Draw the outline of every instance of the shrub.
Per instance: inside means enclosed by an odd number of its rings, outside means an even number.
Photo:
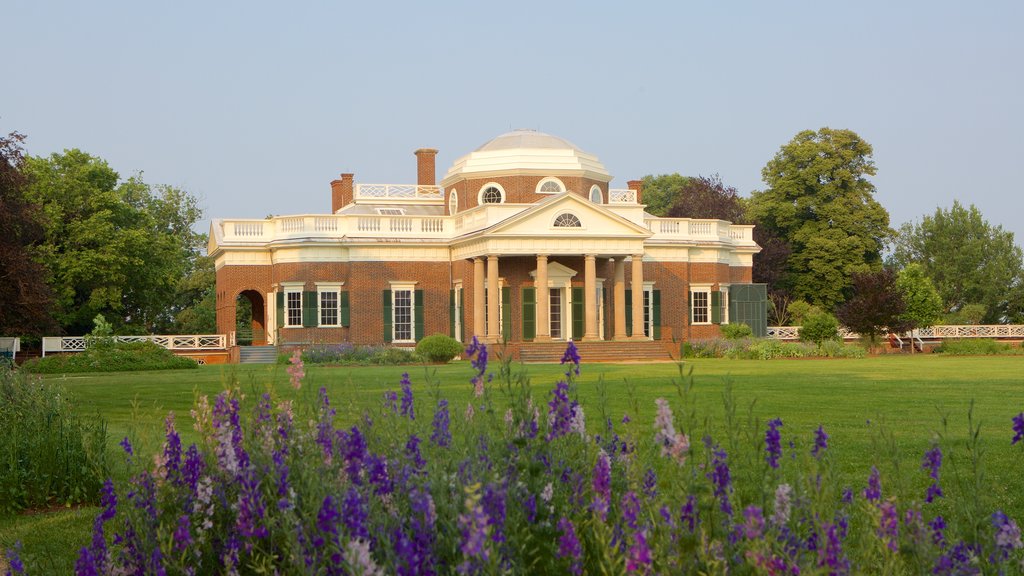
[[[1014,348],[1007,343],[1000,342],[995,340],[979,338],[977,339],[969,338],[967,339],[945,340],[940,346],[935,349],[935,353],[943,353],[951,355],[984,355],[1017,354],[1024,353],[1020,348]]]
[[[752,337],[753,333],[752,328],[748,325],[744,323],[731,323],[727,324],[721,325],[721,332],[723,337],[729,340],[734,340]]]
[[[176,355],[170,351],[152,342],[117,343],[109,339],[96,339],[83,352],[54,355],[27,361],[22,368],[29,372],[43,374],[159,370],[172,369],[194,369],[198,367],[197,362],[189,358]]]
[[[67,391],[57,383],[0,368],[0,495],[0,512],[11,512],[25,509],[97,502],[102,478],[107,474],[106,455],[106,431],[104,421],[96,416],[83,420],[74,411]]]
[[[314,364],[361,365],[398,365],[418,362],[416,354],[412,349],[389,346],[360,346],[347,342],[338,344],[328,345],[316,345],[305,348],[302,352],[302,358],[304,362]],[[280,354],[277,363],[288,364],[290,356],[286,354]]]
[[[462,353],[462,344],[455,339],[443,334],[435,334],[423,338],[416,346],[416,352],[421,358],[434,363],[447,363],[457,356]]]
[[[803,324],[808,317],[823,313],[823,310],[817,306],[809,303],[803,300],[796,300],[789,303],[787,309],[792,325],[799,326]]]
[[[684,357],[699,358],[718,358],[723,357],[733,359],[766,360],[785,358],[810,358],[819,357],[842,358],[864,358],[867,352],[860,346],[845,344],[839,341],[826,341],[819,345],[802,342],[788,342],[772,339],[744,338],[736,340],[715,339],[690,341],[683,344],[682,350]]]
[[[804,342],[811,342],[819,345],[825,341],[830,340],[839,340],[839,335],[838,331],[839,325],[837,319],[833,315],[822,312],[805,317],[801,326],[799,334],[800,340]]]

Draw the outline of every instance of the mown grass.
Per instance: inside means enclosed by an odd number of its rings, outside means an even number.
[[[692,377],[693,385],[684,408],[696,410],[697,423],[687,430],[695,442],[706,433],[719,437],[726,429],[723,397],[728,389],[738,418],[764,421],[781,417],[784,454],[790,439],[805,447],[819,424],[828,432],[841,484],[862,489],[871,466],[877,465],[885,478],[899,477],[905,488],[923,491],[928,482],[920,467],[922,453],[940,436],[944,449],[957,451],[959,462],[950,461],[943,474],[953,483],[957,474],[968,475],[963,451],[969,439],[968,412],[981,430],[979,446],[984,453],[984,471],[995,490],[984,496],[1018,519],[1024,511],[1024,476],[1021,472],[1021,446],[1010,446],[1012,416],[1024,410],[1024,357],[946,357],[919,355],[847,360],[796,360],[750,361],[700,358],[682,364],[587,364],[584,357],[578,391],[592,433],[598,431],[604,415],[618,422],[628,414],[642,440],[649,440],[655,413],[654,398],[668,397],[680,413],[684,407],[673,382]],[[185,443],[192,441],[189,412],[196,394],[213,395],[234,382],[252,397],[268,388],[291,397],[285,366],[212,366],[186,371],[95,374],[59,377],[73,395],[81,414],[99,414],[107,420],[111,444],[129,435],[143,454],[158,449],[167,412],[174,411]],[[471,395],[469,363],[461,362],[437,367],[308,367],[302,395],[314,395],[320,386],[326,387],[342,421],[353,421],[365,410],[378,410],[384,390],[396,390],[403,371],[411,373],[420,419],[432,415],[427,380],[437,383],[458,418]],[[0,521],[0,548],[32,531],[27,528],[45,520],[61,535],[71,563],[78,548],[89,540],[89,522],[81,520],[81,510]],[[532,365],[525,367],[532,379],[534,399],[542,404],[564,368],[557,365]],[[492,361],[491,370],[497,372],[500,365]]]

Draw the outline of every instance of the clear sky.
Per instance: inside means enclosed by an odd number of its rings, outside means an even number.
[[[875,147],[877,199],[889,210],[893,227],[958,201],[976,204],[989,221],[1014,232],[1018,244],[1024,243],[1024,2],[724,2],[333,2],[63,2],[4,0],[0,18],[5,50],[0,89],[0,132],[21,131],[32,155],[76,147],[103,158],[124,176],[141,170],[147,182],[181,186],[199,197],[208,218],[330,212],[330,180],[350,171],[363,183],[414,183],[416,147],[437,147],[439,179],[456,158],[510,128],[534,128],[563,137],[598,156],[615,177],[614,188],[650,173],[719,174],[744,195],[761,187],[761,168],[797,131],[825,127],[853,129]]]

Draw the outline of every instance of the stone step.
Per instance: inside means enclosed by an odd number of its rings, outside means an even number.
[[[239,346],[239,363],[258,363],[269,364],[276,363],[277,359],[277,350],[275,346]]]

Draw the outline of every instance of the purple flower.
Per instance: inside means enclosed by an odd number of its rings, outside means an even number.
[[[173,480],[176,483],[180,482],[180,471],[182,451],[181,441],[174,425],[174,416],[171,412],[165,419],[165,441],[163,457],[165,472],[165,478]]]
[[[368,512],[366,504],[358,491],[355,487],[350,487],[342,503],[342,522],[346,527],[350,538],[356,538],[369,539],[369,531],[367,527]]]
[[[928,525],[932,531],[932,540],[935,545],[941,549],[945,547],[945,538],[944,531],[946,527],[946,524],[942,516],[936,516]]]
[[[317,527],[322,533],[327,534],[337,535],[337,523],[341,515],[335,506],[334,499],[328,494],[323,501],[317,517]]]
[[[611,500],[611,465],[610,460],[607,454],[604,450],[600,450],[598,456],[592,475],[592,486],[594,498],[591,508],[601,516],[602,520],[606,519]]]
[[[573,341],[570,340],[564,353],[560,363],[562,364],[571,363],[570,371],[566,373],[567,378],[571,376],[570,372],[574,374],[578,376],[579,374],[580,357],[577,349]]]
[[[681,526],[685,526],[691,534],[694,533],[698,520],[699,510],[697,506],[697,500],[695,495],[689,495],[686,504],[682,506],[680,514],[680,522]]]
[[[405,448],[405,455],[407,459],[412,465],[414,470],[421,473],[426,465],[426,463],[422,456],[419,446],[421,441],[417,435],[411,434],[407,442]]]
[[[740,531],[745,538],[749,540],[760,539],[764,531],[765,523],[761,507],[751,505],[747,507],[743,512],[744,522],[740,527]]]
[[[582,574],[582,566],[580,560],[582,552],[582,548],[578,539],[573,523],[566,517],[562,517],[557,526],[558,530],[562,533],[559,539],[559,546],[557,554],[559,558],[571,558],[570,573],[577,575]]]
[[[715,497],[719,499],[721,511],[728,516],[732,517],[733,511],[729,497],[731,490],[731,473],[727,461],[727,455],[724,450],[717,447],[712,452],[713,459],[712,460],[711,471],[707,473],[707,478],[712,481]]]
[[[413,393],[411,387],[411,382],[408,373],[403,373],[402,378],[400,383],[402,392],[400,414],[407,417],[411,420],[415,420],[415,410],[413,398]]]
[[[879,472],[875,466],[873,466],[868,481],[868,485],[863,494],[866,499],[871,502],[877,502],[881,497],[881,489],[880,476]]]
[[[929,504],[937,497],[941,497],[944,495],[939,483],[939,472],[942,462],[942,451],[937,445],[933,445],[932,449],[925,453],[922,463],[922,469],[929,471],[929,476],[933,481],[927,490],[925,499]]]
[[[506,518],[506,492],[504,488],[498,485],[489,484],[485,487],[482,499],[482,505],[485,513],[488,519],[488,526],[492,528],[491,533],[491,539],[495,542],[505,542],[505,537],[503,528]]]
[[[853,490],[849,487],[845,487],[842,492],[841,497],[841,502],[844,504],[851,504],[853,501]]]
[[[636,493],[632,491],[628,491],[622,497],[620,502],[622,517],[628,527],[635,531],[639,529],[640,504],[638,499]]]
[[[465,351],[465,356],[471,359],[471,365],[477,372],[471,380],[474,386],[474,394],[477,398],[483,395],[484,387],[484,381],[483,376],[487,369],[488,359],[488,353],[486,344],[482,343],[474,336],[470,344]]]
[[[843,553],[841,536],[838,533],[836,524],[824,524],[823,529],[825,536],[825,542],[824,546],[818,549],[818,567],[827,567],[830,571],[830,575],[844,575],[849,573],[849,562]]]
[[[781,484],[776,488],[775,497],[774,512],[772,518],[772,522],[776,527],[780,527],[784,525],[788,522],[790,516],[792,488],[789,484]]]
[[[1001,511],[997,511],[991,516],[992,525],[996,529],[995,540],[996,546],[1003,554],[1004,559],[1010,551],[1017,550],[1023,547],[1020,529],[1014,520],[1011,519]]]
[[[458,523],[461,536],[460,550],[464,558],[464,562],[459,565],[457,569],[460,574],[477,574],[490,559],[490,551],[487,545],[489,521],[477,496],[472,496],[466,500],[467,511],[459,516]]]
[[[577,408],[577,403],[569,399],[569,384],[565,381],[560,379],[552,393],[552,398],[549,403],[548,419],[550,427],[547,437],[549,441],[569,434],[572,430]]]
[[[393,482],[390,477],[388,471],[388,463],[386,457],[375,455],[368,455],[365,461],[367,474],[369,481],[374,487],[374,493],[377,495],[385,495],[390,494],[393,490]]]
[[[192,543],[192,539],[190,531],[190,520],[188,514],[182,514],[179,518],[177,527],[173,534],[173,538],[174,542],[173,547],[176,552],[180,552],[186,549]]]
[[[432,443],[440,447],[447,448],[451,445],[450,419],[447,400],[441,398],[438,402],[434,415],[432,424],[433,430],[430,439]]]
[[[879,522],[878,535],[886,544],[891,551],[896,552],[898,549],[898,537],[899,521],[897,508],[894,502],[890,500],[880,504],[881,516]]]
[[[196,445],[192,443],[186,453],[183,474],[183,480],[190,488],[193,494],[196,492],[199,480],[205,470],[205,463]]]
[[[384,407],[386,410],[390,410],[392,414],[396,414],[398,411],[398,397],[397,392],[390,390],[384,392]]]
[[[260,480],[255,472],[250,469],[243,473],[239,481],[239,494],[237,524],[239,534],[246,538],[266,538],[269,534],[267,527],[262,522],[265,515],[265,506],[260,488]]]
[[[537,499],[535,494],[530,493],[524,501],[523,506],[528,522],[532,524],[536,522],[537,518]]]
[[[129,456],[133,456],[134,454],[132,445],[128,437],[126,435],[119,444],[123,449],[125,453]]]
[[[820,458],[824,450],[826,450],[828,446],[828,439],[829,437],[820,424],[815,433],[815,441],[811,451],[812,456],[816,458]]]
[[[14,548],[6,550],[5,556],[8,566],[7,576],[22,576],[25,572],[25,567],[20,557],[21,541],[16,541],[14,547]]]
[[[1022,412],[1013,418],[1013,430],[1015,434],[1010,444],[1015,444],[1023,439],[1024,439],[1024,412]]]
[[[634,543],[630,548],[628,552],[626,567],[627,572],[639,571],[644,572],[650,566],[651,562],[650,550],[648,546],[644,532],[635,532]]]
[[[417,487],[411,490],[409,502],[412,514],[408,515],[410,536],[400,529],[395,531],[395,551],[399,558],[397,572],[399,576],[413,576],[435,574],[433,551],[435,536],[435,528],[436,514],[433,500],[428,490]]]
[[[781,456],[782,452],[780,440],[781,436],[778,429],[782,426],[782,421],[777,418],[769,421],[765,435],[766,455],[765,459],[771,468],[778,468],[778,461]]]
[[[653,468],[648,468],[644,475],[643,486],[643,493],[645,497],[652,500],[656,498],[658,493],[658,481],[657,476]]]

